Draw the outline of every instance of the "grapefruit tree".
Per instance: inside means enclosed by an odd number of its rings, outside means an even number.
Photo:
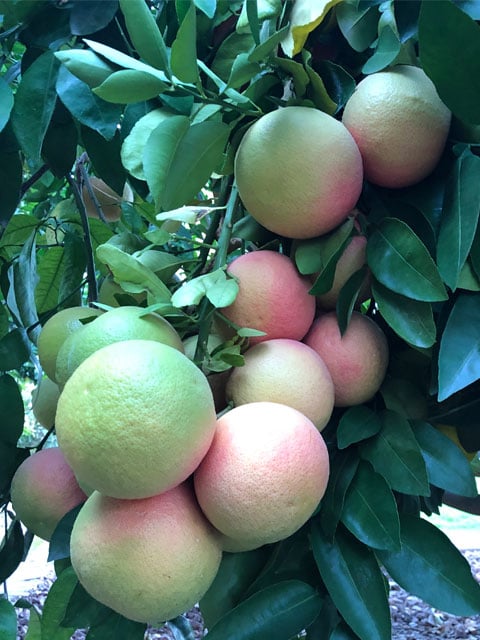
[[[189,0],[163,3],[150,0],[0,0],[1,77],[0,82],[0,504],[4,525],[0,540],[0,581],[6,584],[28,550],[44,504],[55,506],[47,535],[57,574],[43,610],[31,623],[31,636],[70,637],[76,628],[88,628],[90,637],[142,639],[148,623],[168,622],[179,638],[193,637],[183,610],[199,601],[210,640],[311,639],[390,640],[391,628],[385,574],[433,606],[458,615],[480,614],[480,589],[460,551],[428,519],[447,500],[461,506],[478,502],[472,457],[479,450],[480,326],[480,109],[480,12],[476,4],[446,0],[293,0]],[[78,357],[59,385],[58,411],[51,401],[42,438],[31,446],[22,435],[29,406],[21,391],[21,380],[29,375],[40,391],[63,369],[72,344]],[[38,461],[56,444],[89,500],[63,515],[72,504]],[[15,602],[0,599],[1,638],[16,639]]]

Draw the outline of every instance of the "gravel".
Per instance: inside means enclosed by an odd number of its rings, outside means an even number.
[[[477,640],[480,636],[480,615],[469,617],[460,617],[445,613],[429,606],[420,599],[407,593],[390,579],[390,606],[392,618],[392,640],[434,640],[438,638],[445,640]],[[29,593],[25,598],[34,605],[37,609],[41,609],[51,583],[50,579],[43,579]],[[186,614],[191,624],[195,639],[203,638],[203,619],[197,607]],[[160,629],[149,628],[144,640],[176,640],[173,633],[167,626]],[[468,550],[462,552],[469,562],[474,575],[480,583],[480,550]],[[18,609],[18,617],[19,621],[17,640],[24,640],[28,624],[29,609]],[[85,640],[86,634],[84,630],[77,630],[70,640]]]

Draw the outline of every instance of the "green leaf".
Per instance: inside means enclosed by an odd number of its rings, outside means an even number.
[[[229,87],[238,88],[247,83],[256,75],[260,72],[261,68],[259,64],[255,62],[250,62],[249,55],[247,52],[238,54],[233,63],[227,85]]]
[[[81,238],[76,233],[66,232],[64,239],[64,245],[63,268],[60,278],[58,296],[60,302],[71,299],[79,290],[84,277],[86,266],[86,253],[85,246]]]
[[[320,521],[322,529],[326,537],[331,541],[333,541],[337,527],[341,517],[343,509],[345,497],[349,486],[352,481],[359,463],[358,453],[352,447],[335,455],[330,464],[330,476],[325,494],[320,504]]]
[[[284,38],[288,30],[288,26],[286,26],[277,31],[264,41],[259,44],[253,49],[249,55],[249,60],[252,62],[260,62],[266,59],[269,55],[275,51],[278,45]]]
[[[362,68],[362,72],[365,74],[375,73],[384,69],[390,65],[397,57],[400,52],[401,44],[397,35],[389,25],[386,25],[380,32],[374,54],[369,58]]]
[[[18,141],[27,158],[33,161],[39,161],[43,140],[53,113],[57,97],[55,86],[60,64],[52,51],[46,51],[35,60],[23,75],[15,96],[15,101],[11,116],[13,128]],[[34,101],[32,109],[32,96],[36,96]]]
[[[28,457],[29,453],[27,449],[19,447],[0,441],[0,496],[6,497],[9,491],[11,480],[18,466]],[[8,575],[13,572],[23,556],[23,535],[20,527],[20,534],[22,534],[22,542],[21,540],[18,562],[16,561],[6,566],[6,561],[12,559],[12,552],[8,544],[0,547],[0,583],[4,581]],[[10,572],[7,571],[10,567]]]
[[[199,9],[210,19],[214,17],[217,5],[217,0],[194,0],[195,6]]]
[[[410,298],[423,301],[441,301],[447,299],[447,294],[436,265],[425,246],[420,239],[407,224],[396,218],[384,218],[368,239],[367,250],[367,260],[372,272],[378,281],[386,287],[395,292]]]
[[[348,409],[344,412],[339,422],[337,430],[337,443],[339,449],[344,449],[355,443],[362,441],[376,434],[381,430],[382,424],[377,414],[367,407],[363,405],[359,405]]]
[[[98,132],[107,140],[111,140],[116,132],[122,111],[120,106],[109,103],[97,97],[90,89],[86,83],[81,81],[77,77],[70,73],[66,67],[62,66],[59,71],[56,87],[60,99],[74,117],[82,124]]]
[[[341,615],[361,640],[391,640],[391,629],[390,614],[387,593],[382,573],[372,552],[347,532],[339,529],[333,543],[327,540],[317,522],[313,521],[311,539],[314,557],[329,594]]]
[[[322,22],[331,8],[340,3],[340,0],[297,0],[294,4],[290,14],[290,28],[288,34],[282,42],[282,49],[286,55],[292,58],[302,50],[309,34],[317,28]]]
[[[423,69],[435,84],[440,97],[452,112],[462,120],[472,123],[480,123],[480,113],[477,106],[480,100],[480,28],[477,23],[452,2],[437,0],[422,2],[418,26],[418,35],[420,59]]]
[[[366,284],[370,279],[367,265],[365,265],[350,276],[340,290],[337,298],[336,309],[338,323],[341,335],[345,333],[356,305],[359,298],[359,294],[364,292]]]
[[[24,244],[17,260],[8,268],[8,279],[10,285],[7,296],[7,304],[18,325],[27,328],[33,325],[39,326],[34,297],[34,292],[38,279],[36,267],[35,238],[35,232],[32,232],[31,236]]]
[[[315,71],[311,65],[311,54],[305,50],[303,50],[302,55],[304,62],[306,72],[309,77],[311,88],[311,93],[315,106],[319,109],[332,116],[337,110],[337,104],[332,100],[327,91],[325,85],[321,76]]]
[[[115,69],[104,61],[101,57],[92,51],[87,49],[72,49],[59,51],[55,53],[56,58],[75,76],[80,80],[92,88],[97,86],[103,83]]]
[[[400,546],[400,526],[397,505],[393,494],[389,486],[382,476],[375,472],[369,463],[361,461],[346,494],[341,521],[356,538],[368,546],[377,549],[398,550]]]
[[[426,464],[430,483],[438,487],[459,495],[474,497],[478,494],[475,479],[471,465],[459,447],[444,434],[427,422],[419,421],[412,421],[411,425],[416,438],[421,448]]]
[[[141,70],[125,69],[113,73],[100,85],[93,89],[94,94],[106,101],[118,104],[128,104],[150,99],[156,97],[168,88],[163,81],[147,72]]]
[[[197,36],[196,27],[196,12],[194,3],[190,2],[190,6],[179,28],[175,39],[171,47],[171,68],[174,75],[183,82],[195,84],[200,84],[197,62],[197,57],[196,40]]]
[[[441,340],[438,361],[438,402],[443,401],[454,393],[466,387],[480,378],[480,300],[478,295],[472,294],[460,294],[457,299],[449,315]]]
[[[5,443],[15,445],[23,430],[24,414],[24,407],[21,392],[16,382],[13,377],[7,374],[0,375],[0,414],[2,417],[0,428],[0,440]]]
[[[41,640],[41,616],[37,610],[32,606],[29,611],[29,619],[27,632],[25,636],[25,640]]]
[[[68,567],[62,571],[50,588],[44,604],[41,623],[42,635],[42,640],[69,640],[72,634],[76,630],[73,628],[61,627],[60,624],[64,617],[67,606],[74,589],[78,581],[74,571],[72,567]]]
[[[120,0],[120,8],[124,16],[126,25],[127,31],[138,54],[145,62],[154,67],[169,73],[169,66],[167,49],[161,33],[153,15],[148,6],[143,0]]]
[[[220,619],[211,629],[205,637],[210,640],[262,640],[269,636],[278,640],[289,640],[312,622],[318,615],[322,601],[321,597],[315,589],[306,583],[296,580],[285,580],[272,585],[252,595]]]
[[[360,6],[360,3],[350,2],[341,2],[336,9],[336,16],[340,30],[350,46],[357,52],[365,51],[377,37],[377,27],[379,19],[379,15],[377,7],[368,5]]]
[[[88,640],[142,640],[145,638],[146,624],[130,620],[111,610],[107,617],[101,620],[90,628],[88,635]]]
[[[403,514],[401,518],[401,534],[402,546],[400,552],[377,551],[377,556],[393,579],[408,592],[421,598],[432,606],[458,616],[466,616],[477,615],[480,611],[480,586],[473,577],[468,562],[444,533],[423,518]]]
[[[83,502],[67,512],[59,521],[54,530],[49,543],[48,562],[68,558],[70,555],[70,542],[71,532],[76,518],[83,505]]]
[[[244,593],[259,573],[264,565],[270,551],[264,547],[247,552],[235,553],[224,553],[217,575],[209,589],[200,601],[200,606],[206,627],[211,628],[220,619],[240,602]]]
[[[8,528],[0,546],[0,582],[3,582],[12,575],[22,561],[25,547],[25,541],[21,523],[16,519]],[[17,460],[15,466],[19,466],[20,460]],[[2,475],[4,470],[2,467]]]
[[[168,82],[168,78],[164,72],[154,67],[144,63],[137,59],[109,46],[102,43],[90,40],[85,38],[84,41],[95,53],[105,58],[114,64],[126,69],[134,70],[144,72],[164,82]]]
[[[48,251],[41,254],[38,261],[37,272],[39,279],[38,283],[35,289],[35,302],[38,314],[42,314],[56,307],[58,303],[59,282],[63,271],[64,248],[59,246],[50,247]]]
[[[371,285],[372,293],[381,315],[392,329],[403,339],[414,347],[427,348],[433,345],[436,339],[436,326],[434,321],[431,303],[412,299],[396,293],[385,287],[373,278]]]
[[[196,277],[186,282],[173,294],[171,299],[172,305],[178,308],[193,305],[198,305],[205,295],[216,308],[222,308],[231,305],[237,296],[239,288],[235,279],[227,277],[224,269],[218,269],[207,274]]]
[[[11,125],[7,124],[3,131],[0,132],[0,183],[2,186],[2,196],[0,199],[0,234],[7,225],[15,212],[21,197],[20,189],[21,189],[23,174],[23,168],[17,142],[13,133]]]
[[[184,116],[174,116],[161,122],[151,134],[144,149],[143,163],[146,177],[158,210],[168,211],[186,204],[196,196],[220,162],[230,129],[227,125],[216,121],[206,121],[190,126],[189,120]]]
[[[444,281],[453,291],[457,288],[461,271],[464,266],[472,246],[480,212],[480,158],[469,152],[464,152],[456,161],[447,184],[437,245],[437,262],[440,273]]]
[[[31,344],[25,332],[15,328],[3,336],[0,340],[0,371],[9,371],[13,369],[18,369],[29,359],[30,355]]]
[[[297,98],[301,98],[304,97],[308,84],[309,86],[310,79],[304,67],[301,63],[285,58],[275,57],[273,61],[275,65],[284,71],[290,76],[293,81],[295,93]]]
[[[408,494],[426,496],[430,495],[430,490],[425,462],[420,448],[407,419],[394,412],[386,410],[381,414],[382,428],[378,434],[369,440],[360,444],[360,454],[362,458],[369,461],[377,472],[383,476],[393,490]]]
[[[319,72],[324,82],[328,94],[337,104],[337,112],[344,107],[346,103],[355,90],[356,84],[353,78],[344,68],[339,65],[327,60],[322,60],[318,66]]]
[[[0,132],[3,130],[9,120],[11,111],[14,103],[13,93],[9,85],[0,77]]]
[[[15,640],[17,636],[17,618],[14,606],[4,597],[0,597],[0,640]]]

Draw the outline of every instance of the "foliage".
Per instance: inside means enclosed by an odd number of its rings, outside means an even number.
[[[267,246],[290,254],[291,242],[259,227],[243,209],[233,182],[233,157],[243,133],[256,118],[278,106],[307,105],[338,116],[361,77],[400,63],[421,64],[455,117],[447,146],[436,171],[416,186],[394,191],[365,184],[359,204],[361,225],[368,238],[368,265],[372,274],[372,298],[364,308],[386,332],[392,353],[383,389],[367,405],[336,411],[324,433],[331,453],[331,478],[325,498],[309,523],[290,539],[252,552],[225,555],[219,575],[202,604],[211,639],[252,640],[270,635],[287,640],[304,630],[307,638],[385,640],[391,636],[384,568],[403,586],[435,606],[462,616],[480,612],[480,592],[462,555],[437,528],[419,516],[438,512],[444,489],[471,497],[477,493],[470,466],[455,445],[431,425],[440,422],[456,425],[466,450],[480,450],[478,422],[480,295],[480,109],[480,33],[478,4],[456,0],[295,0],[198,0],[167,2],[144,0],[1,0],[0,155],[0,300],[0,497],[7,527],[0,551],[0,582],[11,576],[29,543],[9,506],[9,486],[14,471],[29,451],[18,446],[25,414],[15,372],[30,361],[39,371],[35,345],[41,325],[58,309],[97,300],[99,283],[110,273],[123,290],[120,303],[144,291],[148,307],[162,313],[183,336],[199,334],[196,361],[206,371],[219,371],[241,363],[241,348],[250,332],[245,328],[211,354],[206,347],[213,320],[235,297],[238,287],[224,272],[229,259],[252,246]],[[88,638],[142,638],[145,627],[119,617],[83,593],[65,559],[41,617],[32,616],[32,637],[67,638],[76,626],[89,627]],[[343,226],[298,251],[298,265],[303,273],[322,272],[315,286],[320,293],[331,286],[333,269],[353,230]],[[134,203],[124,202],[118,223],[86,217],[81,194],[91,175],[97,175],[120,194],[127,179],[135,194]],[[341,327],[346,328],[364,273],[345,284],[337,310]],[[73,518],[65,518],[52,544],[51,558],[64,558]],[[0,599],[0,636],[15,639],[12,605]],[[157,252],[157,269],[138,259],[149,250]],[[171,628],[182,638],[182,624],[173,620]]]

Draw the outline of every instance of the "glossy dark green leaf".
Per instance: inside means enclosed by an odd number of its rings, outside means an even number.
[[[41,156],[43,160],[48,166],[51,172],[58,178],[64,178],[71,170],[75,162],[77,154],[78,136],[77,126],[68,110],[60,101],[57,101],[52,118],[50,122],[44,137],[41,152]]]
[[[114,17],[118,7],[118,0],[104,0],[99,4],[93,0],[74,3],[71,8],[70,17],[70,25],[72,33],[76,35],[88,35],[96,32],[106,27]]]
[[[322,78],[312,66],[311,61],[311,54],[304,49],[302,53],[305,69],[310,81],[310,91],[313,102],[316,107],[327,114],[332,115],[337,111],[337,104],[332,100],[327,91],[324,82]]]
[[[367,250],[367,260],[372,272],[378,281],[390,290],[410,298],[423,301],[442,301],[448,297],[436,265],[423,243],[407,224],[395,218],[384,218],[368,239]]]
[[[203,12],[207,17],[211,19],[214,17],[217,5],[217,0],[194,0],[195,6]]]
[[[53,113],[57,96],[55,87],[58,71],[60,64],[52,51],[46,51],[35,60],[24,74],[15,95],[15,101],[11,116],[13,128],[18,141],[26,156],[33,161],[39,161],[42,143]],[[36,108],[32,109],[32,96],[39,96],[35,102]]]
[[[266,561],[270,552],[269,548],[263,547],[249,552],[233,553],[224,553],[217,575],[209,589],[200,601],[200,606],[206,626],[210,628],[224,615],[240,602],[244,593],[260,572]]]
[[[330,474],[326,492],[320,504],[320,508],[319,517],[322,529],[326,537],[331,541],[333,541],[337,527],[341,517],[346,493],[355,474],[359,461],[358,453],[352,447],[335,455],[331,462]]]
[[[174,116],[160,123],[148,139],[144,152],[144,168],[148,183],[158,210],[168,211],[189,203],[199,192],[220,162],[229,132],[229,127],[221,122],[207,121],[191,126],[186,116]]]
[[[433,485],[459,495],[474,497],[478,494],[475,479],[471,465],[459,447],[440,431],[428,423],[421,421],[412,421],[411,425],[416,438],[421,448],[426,463],[429,480]]]
[[[480,209],[480,158],[467,151],[457,158],[452,170],[446,189],[437,247],[437,263],[444,282],[454,291],[458,285],[460,274],[468,256],[472,245],[478,221]]]
[[[401,48],[401,44],[397,35],[389,25],[386,25],[380,32],[374,54],[369,58],[362,68],[362,72],[365,74],[375,73],[384,69],[390,65],[397,57]]]
[[[415,376],[409,377],[397,377],[392,373],[386,377],[380,389],[381,394],[387,409],[390,409],[409,419],[424,419],[428,410],[424,386],[419,386],[415,380]],[[411,372],[401,372],[407,376]]]
[[[19,329],[15,328],[3,336],[0,340],[0,371],[9,371],[13,369],[17,369],[29,359],[30,355],[31,344],[26,334]]]
[[[396,502],[393,494],[389,486],[382,476],[375,472],[369,463],[361,461],[346,494],[341,521],[356,538],[368,546],[377,549],[399,550],[400,546],[400,525]]]
[[[329,96],[337,103],[337,112],[344,107],[347,101],[353,93],[356,87],[354,78],[342,67],[328,60],[320,61],[319,70]]]
[[[334,630],[328,640],[357,640],[358,636],[344,623],[340,622]]]
[[[272,53],[275,51],[278,45],[284,38],[288,30],[288,25],[277,31],[264,41],[257,45],[249,55],[249,60],[252,62],[259,62],[267,58]]]
[[[0,426],[0,440],[5,443],[15,445],[23,430],[24,414],[24,407],[21,392],[14,378],[8,374],[4,374],[0,376],[0,414],[2,418]]]
[[[110,611],[108,617],[91,627],[88,632],[86,640],[144,640],[146,629],[146,624],[130,620],[113,611]]]
[[[65,614],[61,622],[61,627],[86,628],[96,624],[107,618],[111,612],[109,608],[100,603],[87,593],[81,584],[78,581],[73,590],[66,607]]]
[[[316,590],[306,583],[298,580],[289,580],[279,582],[256,593],[241,603],[218,621],[212,628],[205,637],[211,640],[262,640],[269,636],[278,640],[289,640],[312,622],[318,615],[322,602],[322,598]]]
[[[58,303],[58,296],[60,281],[64,267],[64,250],[62,246],[51,247],[48,251],[40,255],[37,270],[39,280],[35,290],[35,302],[38,313],[41,314],[55,308]]]
[[[161,80],[153,75],[142,70],[130,69],[123,69],[113,73],[106,78],[102,84],[93,89],[94,94],[106,101],[117,104],[129,104],[154,98],[167,89],[167,85]]]
[[[187,616],[184,614],[178,616],[171,620],[166,623],[166,627],[172,632],[175,640],[196,640],[196,633],[193,628],[191,622]]]
[[[61,623],[64,617],[67,606],[73,592],[78,582],[76,575],[72,567],[68,567],[61,572],[50,588],[43,609],[43,613],[41,622],[42,638],[49,638],[49,640],[69,640],[75,629],[71,627],[60,627]]]
[[[0,640],[16,640],[17,636],[17,618],[14,606],[4,597],[0,597]]]
[[[54,530],[49,545],[48,561],[54,561],[70,557],[70,542],[71,532],[76,518],[83,504],[80,504],[69,511],[61,518]]]
[[[441,339],[438,362],[438,401],[442,401],[480,378],[480,300],[478,295],[472,294],[460,294],[457,299],[450,313]]]
[[[430,490],[425,462],[419,445],[407,419],[393,411],[385,411],[381,414],[382,424],[382,430],[375,436],[360,444],[360,456],[369,461],[377,472],[384,477],[392,489],[407,494],[426,496],[430,495]]]
[[[347,329],[353,312],[359,299],[359,294],[364,292],[366,286],[370,279],[368,267],[365,265],[351,275],[339,291],[336,306],[337,319],[341,335],[343,336]]]
[[[480,586],[473,577],[467,560],[442,531],[424,519],[409,515],[401,515],[401,531],[402,549],[396,552],[384,551],[375,552],[393,579],[408,592],[421,598],[432,606],[458,616],[478,615],[480,611]]]
[[[9,85],[2,78],[0,81],[0,132],[3,130],[8,121],[10,117],[10,113],[12,109],[14,102],[13,93]]]
[[[424,348],[431,347],[436,341],[436,326],[434,320],[431,303],[412,299],[390,290],[374,279],[372,279],[372,293],[381,315],[391,328],[408,343],[415,347]]]
[[[142,59],[149,64],[168,73],[169,69],[168,54],[166,46],[159,28],[152,13],[144,0],[120,0],[120,7],[124,16],[128,33],[137,52]]]
[[[99,133],[107,140],[111,140],[115,134],[119,123],[122,110],[120,105],[116,105],[105,101],[96,96],[90,89],[86,83],[81,81],[77,77],[70,73],[66,67],[62,66],[59,71],[56,86],[58,95],[63,103],[77,120],[82,124],[93,129]]]
[[[349,44],[355,51],[360,52],[366,50],[377,37],[377,27],[379,18],[379,14],[376,7],[369,7],[363,8],[354,3],[341,2],[336,8],[336,14],[339,27],[343,35]]]
[[[63,269],[59,283],[58,297],[60,302],[67,300],[71,300],[79,290],[84,277],[86,266],[86,252],[84,242],[76,233],[66,232],[64,239]]]
[[[24,535],[20,521],[15,521],[8,529],[0,547],[0,582],[4,582],[10,575],[12,575],[22,560],[24,552]]]
[[[305,69],[303,64],[290,59],[285,58],[275,57],[274,60],[275,65],[284,71],[290,76],[291,75],[294,85],[295,93],[298,98],[302,98],[305,94],[308,85],[310,81],[308,74]]]
[[[103,83],[105,79],[114,72],[115,68],[94,52],[88,49],[72,49],[59,51],[55,53],[56,58],[75,76],[91,88],[96,87]]]
[[[312,522],[312,532],[311,539],[314,556],[323,580],[331,597],[343,618],[361,640],[391,640],[391,624],[387,593],[382,573],[373,552],[344,530],[338,529],[334,543],[327,540],[317,522]]]
[[[238,88],[247,83],[256,75],[260,72],[261,68],[258,63],[250,61],[248,53],[245,52],[238,54],[233,63],[227,83],[228,87]]]
[[[193,2],[190,2],[190,6],[181,23],[174,41],[171,48],[171,57],[170,62],[173,75],[183,82],[196,84],[199,83],[199,78],[197,62],[197,53],[196,40],[197,36],[196,29],[196,11]]]
[[[21,195],[20,191],[22,183],[23,173],[22,163],[16,140],[13,134],[11,125],[9,123],[0,134],[0,184],[2,184],[2,196],[0,199],[0,235],[11,219],[19,203]]]
[[[431,0],[422,3],[418,28],[419,50],[422,67],[434,83],[441,98],[451,111],[461,119],[471,123],[480,123],[480,113],[478,109],[480,98],[480,26],[471,18],[452,2],[446,2],[439,0]]]
[[[376,413],[364,405],[360,405],[348,409],[344,412],[339,422],[337,430],[337,442],[339,449],[344,449],[355,443],[362,441],[378,433],[382,426],[380,419]]]
[[[223,40],[217,50],[215,57],[212,62],[211,68],[213,72],[226,82],[230,75],[233,64],[239,54],[251,52],[255,45],[254,41],[250,32],[244,33],[239,33],[234,31]],[[257,62],[260,60],[251,60]]]
[[[118,193],[122,193],[127,175],[121,161],[120,153],[121,149],[121,139],[118,131],[111,140],[107,140],[96,131],[88,127],[81,127],[81,137],[82,143],[94,168],[96,175],[100,177],[113,189]],[[107,226],[102,224],[104,234],[109,231]],[[90,220],[90,224],[96,221]]]
[[[0,495],[2,498],[8,495],[11,480],[17,468],[29,455],[29,450],[22,448],[0,441]],[[0,562],[0,567],[3,566]]]

